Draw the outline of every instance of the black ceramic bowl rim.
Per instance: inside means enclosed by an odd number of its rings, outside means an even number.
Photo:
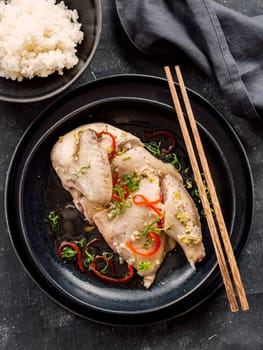
[[[100,40],[102,27],[102,17],[101,0],[94,0],[94,4],[96,5],[96,30],[94,42],[88,57],[87,59],[79,71],[66,83],[60,87],[52,91],[37,97],[10,97],[0,94],[0,100],[8,102],[21,103],[29,103],[41,101],[52,97],[59,94],[65,90],[75,82],[83,73],[89,65],[93,58],[97,49]],[[1,80],[5,78],[0,78]]]

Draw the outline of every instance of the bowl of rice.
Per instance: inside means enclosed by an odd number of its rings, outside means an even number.
[[[0,100],[12,102],[34,102],[55,96],[69,87],[88,67],[96,51],[100,37],[101,29],[101,7],[100,0],[67,0],[61,1],[57,0],[0,0]]]

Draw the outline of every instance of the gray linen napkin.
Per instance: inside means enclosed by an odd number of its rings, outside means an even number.
[[[148,53],[159,55],[168,59],[175,58],[179,55],[186,55],[210,77],[215,77],[228,100],[231,111],[238,116],[248,118],[263,117],[263,16],[249,17],[227,8],[211,0],[116,0],[117,11],[122,25],[129,38],[139,49]]]

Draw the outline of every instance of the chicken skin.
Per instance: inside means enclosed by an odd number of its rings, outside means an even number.
[[[182,248],[189,263],[193,266],[204,258],[205,250],[202,241],[201,227],[198,212],[193,201],[184,186],[182,177],[173,166],[156,158],[145,149],[141,140],[135,135],[105,123],[91,123],[79,127],[67,133],[58,140],[51,151],[51,159],[52,165],[61,181],[62,186],[70,193],[77,209],[82,212],[88,221],[96,226],[111,249],[123,260],[134,267],[142,278],[145,288],[149,288],[154,281],[158,270],[164,261],[167,254],[178,243]]]
[[[201,226],[198,212],[191,197],[184,187],[182,183],[178,182],[175,178],[167,174],[162,180],[161,185],[164,198],[165,226],[165,232],[174,239],[183,249],[187,259],[194,268],[195,263],[201,261],[205,255],[205,250],[202,241]]]

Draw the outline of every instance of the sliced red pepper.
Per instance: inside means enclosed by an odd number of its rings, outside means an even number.
[[[150,201],[150,202],[152,205],[160,203],[163,201],[163,197],[161,193],[159,198],[160,199],[158,199],[154,201]]]
[[[116,152],[116,148],[117,149],[115,136],[109,132],[105,131],[103,131],[98,133],[97,134],[98,138],[99,137],[103,135],[107,135],[111,137],[112,143],[112,150],[110,154],[109,155],[109,161],[113,161],[112,160],[114,157]]]
[[[146,252],[138,251],[132,244],[132,243],[127,241],[125,244],[127,248],[131,250],[134,254],[144,257],[148,257],[152,256],[156,253],[157,253],[160,248],[161,244],[161,240],[160,237],[156,234],[152,232],[149,232],[148,235],[154,242],[155,240],[155,247],[150,251]]]
[[[126,282],[131,279],[134,275],[134,270],[132,266],[128,264],[128,268],[129,272],[128,275],[122,278],[114,278],[103,275],[101,272],[96,269],[96,261],[100,260],[98,259],[103,259],[103,260],[108,262],[110,267],[112,268],[111,264],[113,265],[111,261],[104,256],[96,256],[94,260],[91,264],[91,269],[94,273],[97,276],[104,280],[104,281],[116,283],[122,283]],[[114,273],[113,271],[115,270],[112,270],[113,274]]]
[[[163,148],[162,150],[162,154],[166,154],[171,152],[174,149],[175,145],[175,139],[174,135],[170,132],[165,130],[162,130],[158,131],[150,133],[144,133],[145,138],[146,137],[150,137],[150,138],[162,135],[168,136],[170,139],[171,144],[170,145],[168,148],[168,149]]]
[[[139,206],[142,205],[147,206],[157,213],[156,214],[160,217],[160,221],[157,225],[158,228],[160,228],[164,226],[164,218],[163,213],[153,204],[157,204],[161,202],[162,202],[163,198],[161,194],[160,197],[160,198],[154,201],[149,201],[144,195],[140,194],[137,194],[133,196],[133,203]]]
[[[126,200],[128,198],[130,193],[129,190],[128,186],[126,185],[122,186],[122,187],[125,191],[124,196]]]
[[[126,199],[128,198],[130,193],[129,190],[128,186],[127,185],[123,185],[125,186],[122,186],[122,188],[125,192],[124,193],[124,198]],[[122,199],[117,195],[113,193],[112,195],[112,199],[119,202],[122,202]]]
[[[164,227],[164,217],[162,213],[162,217],[161,215],[160,220],[157,224],[157,228],[161,228]]]
[[[158,216],[162,217],[163,215],[161,211],[153,205],[160,203],[162,200],[162,195],[160,195],[160,198],[154,201],[149,201],[144,195],[140,194],[137,194],[133,196],[133,203],[139,206],[141,205],[146,206],[147,206],[156,212]]]
[[[122,202],[122,199],[118,196],[113,193],[112,195],[112,199],[119,202]]]
[[[114,175],[113,180],[113,187],[115,187],[118,181],[119,177],[119,175],[117,171]]]
[[[133,200],[134,204],[138,205],[142,205],[147,206],[157,204],[161,202],[162,200],[162,195],[160,195],[159,199],[158,199],[154,201],[149,201],[148,198],[141,194],[136,194],[133,196]]]
[[[103,239],[99,237],[95,237],[95,238],[91,240],[86,244],[86,248],[87,248],[97,242],[102,240]]]
[[[63,258],[62,251],[64,247],[70,247],[74,249],[77,253],[77,261],[79,269],[83,272],[85,272],[84,265],[83,267],[82,260],[82,255],[81,251],[79,247],[76,243],[68,241],[66,241],[61,243],[58,249],[58,255],[62,260]]]
[[[94,264],[95,270],[100,273],[96,268],[96,262],[99,260],[104,260],[109,266],[111,270],[112,275],[113,274],[115,273],[115,269],[113,264],[111,260],[105,256],[103,255],[96,255],[94,259],[94,260],[91,265],[91,269],[93,270],[92,264]],[[103,274],[102,275],[105,277]]]

